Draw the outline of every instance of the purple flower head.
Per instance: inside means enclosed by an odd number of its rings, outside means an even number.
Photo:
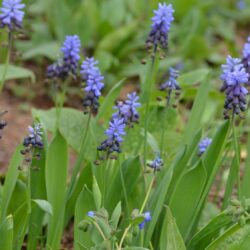
[[[149,211],[144,213],[144,218],[145,218],[143,222],[141,222],[138,226],[140,227],[138,228],[142,230],[143,229],[144,229],[146,223],[151,221],[152,217],[151,219],[151,214]]]
[[[25,147],[29,147],[29,146],[40,149],[43,148],[42,135],[43,135],[42,128],[41,124],[39,123],[35,123],[33,127],[31,126],[28,127],[29,134],[28,135],[24,140],[23,144]]]
[[[137,110],[137,108],[141,106],[141,104],[137,101],[139,100],[139,96],[137,96],[136,92],[133,92],[127,95],[127,100],[124,101],[126,102],[118,102],[116,106],[113,108],[117,109],[117,112],[111,117],[116,118],[123,118],[126,124],[130,126],[134,125],[133,124],[133,123],[137,123],[139,119],[139,114]]]
[[[101,90],[103,89],[104,85],[103,81],[104,79],[99,69],[96,65],[98,64],[98,61],[95,61],[94,58],[88,58],[82,63],[81,67],[81,71],[80,71],[82,78],[85,82],[86,84],[84,88],[86,95],[83,101],[83,105],[85,109],[89,109],[93,113],[97,113],[97,112],[99,105],[99,101],[98,101],[101,94]]]
[[[207,137],[203,139],[202,139],[199,144],[199,151],[198,155],[201,156],[206,150],[211,143],[212,141],[212,139]]]
[[[246,5],[246,2],[243,0],[238,0],[236,3],[236,7],[238,10],[242,10],[245,9]]]
[[[116,119],[112,119],[109,123],[109,126],[105,133],[108,137],[106,140],[104,140],[98,148],[99,151],[105,151],[109,154],[113,152],[117,152],[120,153],[121,151],[121,143],[123,140],[122,136],[123,136],[126,134],[124,130],[125,130],[126,124],[124,123],[124,119],[120,119],[114,118]]]
[[[159,3],[158,8],[157,10],[154,10],[154,16],[152,19],[151,31],[150,32],[148,38],[146,42],[148,47],[152,47],[152,46],[156,47],[160,44],[163,48],[167,48],[168,41],[168,33],[170,29],[172,21],[174,20],[173,13],[174,12],[173,8],[171,4],[167,5],[164,1],[164,3]]]
[[[66,36],[65,40],[61,49],[61,51],[63,54],[63,58],[61,58],[55,63],[51,65],[47,68],[47,77],[50,78],[59,78],[64,80],[66,78],[70,75],[74,77],[78,76],[77,75],[78,67],[78,63],[80,59],[80,53],[81,43],[79,38],[76,34],[71,36]]]
[[[169,91],[169,89],[174,90],[180,90],[179,83],[178,85],[177,79],[179,75],[179,71],[171,67],[169,69],[169,78],[165,83],[160,86],[160,90],[164,90],[168,89]]]
[[[2,6],[0,9],[0,28],[6,27],[7,25],[10,30],[14,30],[16,28],[21,28],[24,15],[24,11],[21,10],[25,8],[25,4],[21,3],[21,0],[3,0],[2,5]]]
[[[239,114],[246,109],[246,95],[248,94],[248,90],[243,86],[242,87],[243,84],[248,82],[249,75],[246,71],[240,59],[230,57],[229,55],[227,58],[227,64],[221,66],[223,71],[221,77],[223,81],[223,85],[221,89],[222,92],[225,92],[226,96],[224,107],[224,118],[227,119],[229,118],[229,111],[232,111],[232,114]]]
[[[163,160],[161,159],[159,153],[157,153],[155,159],[152,161],[146,164],[151,168],[155,170],[153,171],[160,171],[161,168],[164,164]]]
[[[241,83],[247,83],[248,79],[249,76],[244,67],[242,63],[241,64],[241,59],[235,58],[233,58],[229,55],[227,58],[227,64],[221,66],[222,70],[221,80],[223,80],[227,86],[240,84]]]
[[[181,88],[180,87],[177,81],[177,79],[179,75],[179,71],[174,68],[170,67],[169,70],[169,78],[166,82],[161,85],[159,89],[162,91],[166,91],[167,93],[167,97],[166,95],[167,101],[167,105],[169,105],[171,97],[172,92],[174,91],[176,96],[179,96]]]

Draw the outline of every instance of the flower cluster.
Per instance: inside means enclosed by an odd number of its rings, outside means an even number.
[[[151,30],[148,36],[146,43],[147,47],[150,48],[153,46],[155,49],[159,44],[163,48],[167,48],[168,44],[168,33],[170,29],[172,21],[174,20],[173,13],[174,12],[173,8],[171,4],[167,5],[164,2],[163,4],[159,3],[158,8],[157,10],[154,10],[154,16],[152,19],[152,23]]]
[[[139,229],[142,229],[140,230],[144,229],[146,223],[151,221],[151,213],[150,212],[146,212],[143,214],[145,219],[144,220],[144,221],[139,224]]]
[[[92,56],[92,58],[88,58],[82,63],[80,72],[83,80],[84,80],[86,84],[84,88],[86,95],[83,101],[83,105],[86,112],[90,111],[92,113],[97,113],[99,106],[99,98],[101,94],[101,90],[103,89],[104,85],[103,81],[104,79],[99,69],[96,65],[98,64],[98,60],[97,62]]]
[[[106,131],[106,135],[109,137],[101,143],[101,144],[97,149],[100,151],[106,151],[108,155],[114,152],[120,153],[121,151],[121,143],[123,140],[122,136],[126,135],[125,134],[125,130],[124,132],[126,126],[132,127],[133,123],[137,123],[139,119],[139,115],[137,111],[137,108],[141,105],[138,101],[139,97],[137,96],[136,92],[134,92],[127,95],[128,99],[124,101],[126,102],[118,102],[118,104],[114,107],[118,111],[113,114],[109,123],[109,127]]]
[[[22,3],[21,0],[3,0],[2,5],[2,6],[0,9],[0,28],[2,28],[6,26],[8,26],[9,30],[12,31],[18,28],[21,28],[24,15],[24,12],[21,10],[25,8],[25,4]]]
[[[65,40],[61,49],[61,51],[63,54],[63,58],[61,58],[55,63],[49,66],[47,70],[47,77],[50,78],[57,78],[64,79],[71,75],[74,77],[78,76],[77,75],[78,67],[78,63],[80,59],[80,53],[81,43],[79,38],[76,34],[71,36],[66,36]]]
[[[227,64],[223,65],[222,66],[222,71],[221,80],[223,80],[223,85],[221,89],[221,91],[225,92],[226,96],[226,98],[224,106],[224,117],[225,119],[229,119],[229,112],[231,111],[234,116],[234,114],[238,115],[246,109],[246,95],[248,94],[248,90],[243,86],[242,85],[243,83],[247,83],[249,75],[246,71],[240,59],[236,58],[231,58],[233,57],[229,56],[227,58]]]
[[[242,62],[244,66],[246,71],[249,75],[248,80],[248,84],[250,84],[250,36],[249,36],[246,43],[245,44],[242,51]]]
[[[113,114],[112,118],[120,118],[124,119],[125,123],[130,127],[134,126],[133,125],[133,123],[138,123],[139,119],[139,114],[137,110],[137,108],[141,106],[141,104],[137,101],[139,100],[139,96],[137,96],[136,92],[132,92],[127,95],[127,100],[124,101],[126,102],[118,101],[118,102],[116,106],[113,108],[117,109],[117,112]]]
[[[166,82],[161,85],[159,89],[162,91],[166,91],[167,93],[167,105],[169,105],[171,97],[173,90],[177,98],[180,94],[180,91],[181,89],[177,81],[177,79],[179,75],[179,71],[171,67],[169,69],[169,78]]]
[[[211,143],[212,141],[212,139],[207,137],[203,139],[200,141],[198,148],[199,146],[199,150],[198,155],[201,156],[206,150]]]
[[[163,159],[159,157],[161,156],[158,154],[157,154],[154,160],[151,161],[147,163],[147,167],[148,166],[154,170],[155,171],[160,171],[161,168],[164,164]]]
[[[126,125],[124,119],[114,118],[116,119],[112,119],[109,123],[109,127],[106,131],[106,135],[109,137],[101,143],[101,144],[97,149],[100,151],[106,151],[108,155],[114,152],[120,153],[121,151],[121,143],[123,140],[122,136],[126,135],[125,134],[125,130],[124,132]]]

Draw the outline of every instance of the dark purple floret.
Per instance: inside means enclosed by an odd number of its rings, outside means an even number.
[[[155,159],[148,163],[147,162],[147,166],[149,166],[151,168],[155,171],[160,171],[162,166],[164,165],[164,163],[159,154],[157,154],[155,158]]]
[[[169,69],[169,78],[166,82],[161,85],[159,89],[162,91],[166,91],[167,93],[167,97],[166,95],[167,101],[167,105],[169,105],[171,97],[172,92],[174,92],[176,95],[177,97],[180,93],[180,91],[181,89],[177,81],[177,79],[179,75],[179,71],[171,67]]]
[[[7,126],[7,122],[1,119],[0,120],[0,131],[1,131]],[[6,111],[0,113],[0,118],[5,114],[8,112]],[[0,133],[0,135],[0,140],[2,137]]]
[[[43,147],[42,137],[43,133],[42,131],[42,127],[40,123],[35,123],[33,127],[29,126],[28,128],[29,132],[29,135],[24,139],[23,144],[25,147],[29,147],[33,148],[42,149]]]
[[[24,15],[24,12],[21,10],[25,8],[25,4],[22,3],[21,0],[3,0],[2,5],[2,6],[0,9],[0,28],[2,28],[6,26],[8,26],[9,30],[12,31],[18,28],[21,28]]]
[[[202,139],[199,144],[199,150],[198,155],[201,156],[206,150],[211,143],[212,141],[212,139],[207,137],[203,139]]]
[[[47,77],[50,78],[59,78],[63,80],[67,78],[70,75],[74,77],[76,77],[78,72],[78,65],[80,58],[80,53],[81,43],[79,38],[76,34],[71,36],[66,36],[65,40],[61,49],[61,50],[63,54],[63,58],[61,58],[55,63],[51,65],[47,68]]]
[[[149,34],[147,39],[146,44],[148,48],[154,47],[155,49],[159,44],[163,48],[167,48],[168,44],[168,33],[170,29],[172,21],[174,20],[173,13],[174,11],[171,4],[167,5],[164,1],[164,3],[159,3],[158,8],[157,10],[154,10],[154,16],[152,19],[152,23],[151,30]]]
[[[96,65],[98,64],[98,61],[95,61],[94,58],[88,58],[82,63],[81,67],[81,71],[80,71],[82,78],[85,82],[84,90],[86,94],[84,100],[83,99],[83,104],[85,111],[86,112],[90,112],[94,114],[96,114],[98,110],[99,106],[99,98],[101,94],[101,90],[103,89],[104,85],[103,81],[104,79],[99,69]]]
[[[106,151],[108,155],[114,152],[116,152],[120,153],[121,151],[121,143],[123,140],[123,138],[121,138],[125,135],[125,131],[126,124],[125,124],[123,119],[115,119],[117,118],[113,119],[109,122],[109,127],[106,131],[106,135],[109,137],[105,140],[104,140],[98,148],[99,151]]]
[[[239,115],[245,110],[247,106],[247,102],[246,97],[248,93],[248,91],[243,85],[243,84],[248,82],[248,79],[249,75],[246,71],[240,59],[230,57],[229,55],[227,58],[227,64],[223,65],[222,66],[222,73],[221,78],[223,81],[223,85],[221,89],[226,95],[226,97],[224,107],[224,117],[225,119],[229,119],[229,115],[230,111],[233,115]]]
[[[138,102],[139,98],[136,93],[137,92],[133,92],[127,95],[127,100],[124,102],[119,101],[115,107],[113,108],[117,109],[117,112],[111,117],[116,118],[123,118],[125,122],[128,126],[132,127],[134,123],[138,123],[139,119],[139,114],[137,110],[137,108],[141,106],[142,105]]]

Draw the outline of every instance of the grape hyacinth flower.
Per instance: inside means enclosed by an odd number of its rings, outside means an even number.
[[[148,164],[147,162],[147,166],[148,166],[154,170],[154,172],[156,171],[160,171],[161,168],[164,164],[163,160],[161,159],[159,154],[158,152],[154,160],[149,162]]]
[[[109,155],[114,152],[120,153],[121,151],[121,143],[123,140],[123,138],[122,138],[125,134],[125,129],[126,125],[124,121],[124,119],[120,119],[114,118],[116,119],[112,119],[109,123],[109,127],[106,131],[106,135],[109,137],[101,143],[101,144],[97,149],[100,151],[106,151],[108,155]]]
[[[211,143],[212,141],[212,139],[207,137],[203,139],[200,141],[200,142],[198,146],[199,148],[198,156],[201,156],[206,150]]]
[[[246,71],[249,75],[248,80],[248,84],[250,84],[250,36],[249,36],[246,43],[245,44],[242,51],[242,62],[244,66]]]
[[[98,64],[98,61],[94,60],[93,56],[92,58],[88,58],[82,63],[80,72],[83,80],[84,80],[86,85],[85,85],[84,89],[86,93],[86,95],[83,101],[83,106],[85,110],[85,112],[90,112],[94,114],[96,114],[98,110],[99,106],[99,98],[101,94],[101,90],[103,89],[104,85],[103,81],[104,79],[99,69],[96,65]]]
[[[2,6],[0,9],[0,28],[5,28],[3,27],[8,26],[9,30],[12,31],[18,28],[21,28],[24,15],[24,13],[23,9],[25,8],[25,4],[22,3],[21,0],[3,0],[2,5]]]
[[[137,96],[136,92],[132,92],[127,95],[127,100],[124,102],[119,101],[115,107],[113,108],[117,109],[117,112],[113,114],[112,118],[120,118],[124,119],[125,123],[130,127],[134,126],[133,125],[133,123],[138,123],[139,119],[139,114],[137,110],[137,108],[141,106],[141,104],[137,101],[139,100],[139,96]]]
[[[65,40],[61,49],[61,51],[63,54],[63,58],[58,60],[57,62],[49,66],[47,70],[47,77],[50,78],[59,78],[63,80],[67,78],[70,74],[74,77],[78,76],[77,75],[78,67],[78,63],[80,59],[80,53],[81,43],[79,38],[76,34],[71,36],[66,36]]]
[[[93,211],[88,211],[87,216],[92,217],[92,219],[95,215],[95,212]]]
[[[181,89],[177,81],[177,79],[179,75],[179,71],[171,67],[169,69],[169,78],[166,82],[161,85],[159,89],[162,91],[166,91],[167,93],[167,106],[169,105],[171,97],[172,92],[174,91],[176,96],[176,97],[180,95],[180,91]]]
[[[171,4],[167,5],[164,1],[164,3],[159,3],[158,8],[157,10],[154,10],[154,16],[152,19],[151,31],[150,32],[147,39],[146,44],[148,48],[154,47],[155,50],[159,44],[163,49],[167,48],[168,44],[168,33],[170,29],[172,21],[174,20],[173,13],[174,12],[173,8]]]
[[[233,57],[229,56],[227,58],[227,64],[223,65],[222,66],[222,71],[221,80],[223,80],[223,85],[221,89],[222,92],[225,92],[226,96],[226,98],[224,106],[224,117],[225,119],[229,119],[229,112],[231,111],[233,116],[238,115],[246,109],[246,102],[247,104],[246,95],[248,94],[248,90],[243,86],[242,87],[243,84],[248,82],[248,79],[249,75],[246,71],[240,59],[236,58],[231,58]]]
[[[149,212],[145,212],[144,214],[144,218],[145,218],[143,222],[141,222],[138,226],[140,227],[138,228],[142,230],[143,229],[144,229],[146,223],[151,221],[151,213]]]

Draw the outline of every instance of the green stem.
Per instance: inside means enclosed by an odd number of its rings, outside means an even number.
[[[91,118],[91,113],[88,114],[88,115],[86,128],[83,137],[81,144],[80,150],[75,164],[74,163],[73,171],[69,187],[68,192],[68,199],[72,194],[73,190],[76,184],[76,181],[77,175],[80,169],[82,163],[84,159],[85,151],[86,142],[87,136],[89,129]]]
[[[145,207],[149,197],[151,191],[153,186],[154,180],[156,178],[153,177],[151,181],[148,189],[144,200],[142,206],[140,210],[140,214],[141,212],[142,214]]]
[[[238,196],[241,197],[242,191],[241,193],[240,172],[240,163],[239,150],[238,146],[239,147],[237,139],[236,128],[235,130],[234,119],[234,115],[232,118],[232,125],[233,137],[233,141],[235,153],[236,160],[237,164],[236,163],[237,167],[237,182],[238,192]]]
[[[99,223],[94,222],[93,223],[99,232],[105,242],[107,240],[103,232],[98,224]]]
[[[122,245],[124,240],[132,225],[130,223],[129,225],[125,230],[122,236],[120,243],[118,247],[118,250],[122,250]]]
[[[10,59],[11,52],[12,48],[12,34],[9,30],[8,37],[8,50],[6,59],[5,64],[4,70],[3,73],[0,84],[0,93],[2,92],[4,85],[4,84],[8,70]]]
[[[147,83],[145,96],[146,106],[145,110],[144,131],[144,159],[143,157],[144,168],[146,169],[147,148],[147,136],[149,120],[149,112],[151,92],[153,81],[155,69],[156,54],[157,50],[157,46],[155,46],[152,58],[150,70],[150,74],[149,78],[146,83]]]

